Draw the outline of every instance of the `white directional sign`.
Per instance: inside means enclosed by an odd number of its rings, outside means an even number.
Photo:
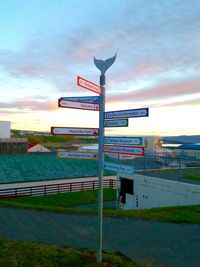
[[[84,88],[99,94],[101,94],[101,86],[98,85],[94,83],[79,76],[77,78],[77,85]]]
[[[127,110],[115,111],[105,112],[104,114],[104,118],[107,119],[124,118],[141,117],[145,117],[149,116],[149,108],[142,108],[140,109],[133,109]]]
[[[52,134],[63,135],[68,135],[85,136],[98,136],[99,134],[99,129],[97,128],[80,128],[64,127],[51,127],[51,132]]]
[[[143,138],[141,137],[125,137],[109,136],[105,136],[104,139],[104,144],[109,144],[126,145],[130,145],[128,146],[133,145],[142,146],[143,144]]]
[[[104,127],[127,127],[128,125],[128,119],[123,119],[119,120],[104,120]]]
[[[87,103],[83,102],[71,101],[65,100],[61,98],[62,99],[58,99],[58,106],[61,107],[66,108],[81,109],[86,110],[99,111],[99,104]]]
[[[140,156],[144,156],[144,147],[128,146],[116,146],[108,145],[104,145],[104,152],[107,153],[125,154],[136,155]]]
[[[103,165],[104,169],[118,172],[122,173],[129,174],[129,175],[134,174],[134,167],[125,165],[117,164],[116,163],[104,162]]]
[[[86,152],[80,152],[82,153],[76,152],[61,151],[57,151],[57,157],[62,158],[70,158],[83,159],[87,159],[96,160],[98,159],[98,155],[96,153]]]
[[[87,97],[62,97],[59,99],[70,101],[82,102],[89,103],[98,104],[99,102],[99,96],[89,96]]]

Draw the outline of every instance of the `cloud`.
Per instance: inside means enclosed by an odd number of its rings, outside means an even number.
[[[24,113],[36,111],[53,111],[57,109],[57,103],[55,102],[44,101],[33,99],[22,99],[20,100],[8,102],[0,102],[0,107],[1,113],[4,112],[8,114],[11,113]],[[8,109],[10,110],[7,110]]]
[[[68,28],[62,27],[61,31],[52,31],[35,34],[29,42],[20,50],[16,52],[5,50],[0,50],[0,66],[10,74],[15,77],[29,79],[29,78],[44,79],[55,86],[58,91],[70,91],[75,82],[75,77],[81,73],[87,74],[92,81],[99,73],[95,68],[93,64],[93,57],[105,59],[112,56],[115,52],[119,52],[115,64],[109,72],[109,79],[117,83],[133,81],[137,79],[150,79],[152,75],[158,75],[166,72],[170,70],[179,70],[184,74],[185,68],[198,73],[200,69],[199,40],[199,32],[200,22],[198,14],[199,6],[198,2],[194,4],[189,2],[183,4],[181,1],[169,1],[160,3],[144,0],[139,2],[128,1],[116,5],[115,2],[111,2],[105,10],[105,4],[100,4],[99,8],[104,8],[105,14],[100,16],[99,10],[89,7],[93,13],[87,19],[78,14],[80,21]],[[174,12],[176,6],[180,7]],[[113,15],[112,19],[109,18],[112,13]]]
[[[156,104],[150,106],[159,107],[168,107],[187,106],[187,107],[192,106],[199,106],[200,108],[200,95],[198,98],[186,100],[175,101],[171,101],[168,103]]]
[[[181,96],[185,96],[198,93],[200,92],[200,79],[196,79],[192,80],[183,81],[177,81],[171,84],[171,83],[166,84],[161,84],[154,86],[149,86],[149,87],[131,91],[113,95],[110,94],[107,99],[108,103],[125,102],[133,102],[133,103],[141,101],[153,101],[157,100],[158,101],[162,99],[169,99],[173,97]]]

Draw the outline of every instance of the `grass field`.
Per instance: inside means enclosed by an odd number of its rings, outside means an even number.
[[[200,181],[200,174],[191,174],[193,175],[189,174],[191,175],[185,175],[184,179],[191,180],[193,180]],[[200,172],[200,171],[199,170],[199,172]]]
[[[81,209],[80,205],[97,203],[98,195],[98,190],[92,191],[86,191],[66,193],[59,194],[46,196],[39,196],[22,198],[5,200],[0,200],[0,206],[6,206],[11,207],[32,209],[43,210],[66,213],[85,214],[97,214],[97,210],[89,209]],[[141,220],[147,220],[168,222],[183,223],[191,223],[200,224],[200,205],[193,205],[189,206],[172,207],[156,208],[140,210],[119,210],[108,208],[104,208],[104,216],[112,217],[127,218]],[[116,191],[112,189],[104,189],[104,201],[114,201],[116,198]],[[79,205],[79,208],[75,207]]]
[[[189,168],[177,169],[173,168],[169,169],[163,169],[147,170],[142,172],[138,172],[138,174],[142,174],[147,175],[154,177],[179,180],[189,180],[200,181],[200,168],[198,167],[192,167],[194,168]]]
[[[113,267],[140,267],[146,265],[140,265],[135,262],[130,260],[122,255],[103,253],[103,259],[101,263],[96,263],[96,253],[89,251],[85,249],[74,249],[66,247],[61,247],[54,245],[45,245],[33,242],[13,241],[0,237],[0,252],[1,250],[0,265],[2,267],[67,267]],[[152,265],[148,265],[149,267]]]

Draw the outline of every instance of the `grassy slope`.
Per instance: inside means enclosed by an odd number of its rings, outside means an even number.
[[[96,256],[94,252],[91,252],[85,249],[81,249],[77,250],[70,248],[65,247],[61,247],[54,245],[44,245],[33,242],[13,241],[0,237],[0,252],[1,250],[0,265],[2,267],[62,267],[66,266],[75,267],[113,267],[137,267],[142,266],[134,262],[129,260],[121,255],[113,254],[103,253],[103,259],[102,263],[96,263]]]
[[[78,209],[74,207],[85,204],[97,203],[98,195],[97,190],[93,191],[84,191],[80,192],[64,193],[55,195],[32,197],[18,199],[0,200],[0,206],[6,206],[22,208],[26,208],[42,210],[54,211],[58,212],[71,213],[83,214],[87,213],[91,214],[95,214],[98,212],[95,210]],[[160,208],[156,208],[141,210],[128,210],[130,211],[117,210],[108,208],[104,209],[104,215],[109,217],[132,218],[141,220],[165,221],[169,222],[184,223],[193,223],[200,224],[200,205],[191,205],[193,206],[170,207]],[[104,201],[110,201],[115,200],[116,192],[112,189],[104,189]]]
[[[59,135],[51,136],[47,136],[43,135],[39,136],[29,135],[16,135],[12,137],[23,138],[27,138],[30,143],[32,142],[43,143],[60,143],[73,142],[78,143],[82,142],[93,143],[97,143],[97,139],[95,138],[76,138],[73,136],[57,136]]]

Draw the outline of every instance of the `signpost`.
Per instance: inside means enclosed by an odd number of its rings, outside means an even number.
[[[98,136],[99,134],[99,129],[97,128],[80,128],[64,127],[51,127],[51,132],[54,136],[55,134],[60,135],[68,135],[85,136]]]
[[[128,119],[123,119],[119,120],[104,120],[104,127],[127,127],[128,125]]]
[[[104,139],[104,144],[109,144],[126,145],[130,145],[128,146],[133,145],[142,146],[143,144],[143,138],[141,137],[125,137],[109,136],[105,136]]]
[[[99,102],[99,96],[90,96],[86,97],[61,97],[60,99],[68,101],[72,101],[81,102],[89,103],[98,104]]]
[[[104,169],[118,172],[127,174],[132,175],[134,174],[134,167],[125,165],[118,164],[109,162],[104,162]]]
[[[65,108],[80,109],[86,110],[99,111],[99,104],[96,104],[84,102],[80,102],[68,100],[65,100],[61,98],[62,99],[58,99],[58,106],[61,107]]]
[[[144,147],[128,146],[118,146],[108,145],[104,145],[104,152],[107,153],[124,154],[135,155],[140,156],[144,156]]]
[[[116,55],[111,58],[105,60],[105,61],[94,58],[94,64],[101,71],[100,80],[100,85],[94,83],[79,76],[77,78],[77,85],[100,95],[99,96],[77,97],[61,97],[58,101],[58,107],[77,109],[96,111],[99,111],[99,128],[84,128],[62,127],[51,127],[51,134],[64,135],[89,136],[99,136],[98,154],[89,152],[70,152],[62,150],[57,152],[58,157],[68,158],[89,159],[98,159],[98,235],[97,262],[102,262],[102,236],[103,214],[103,173],[104,169],[111,170],[128,174],[133,174],[135,169],[131,166],[107,162],[104,162],[104,152],[107,153],[122,155],[132,155],[143,156],[144,152],[143,141],[142,137],[116,137],[110,136],[104,137],[104,127],[128,127],[128,118],[147,117],[149,116],[149,109],[145,108],[115,111],[105,112],[105,96],[106,78],[105,73],[109,67],[113,64],[116,58]]]
[[[86,89],[92,91],[101,95],[102,94],[101,90],[101,86],[98,85],[88,80],[86,80],[86,79],[79,76],[77,78],[77,85]]]
[[[97,160],[98,158],[98,157],[97,153],[87,152],[75,152],[61,151],[57,151],[57,157],[60,158],[68,158],[83,159]]]
[[[102,260],[102,239],[103,211],[103,168],[104,156],[103,149],[104,127],[104,123],[105,101],[105,96],[106,78],[105,73],[108,68],[113,64],[116,58],[116,54],[115,56],[106,60],[105,61],[94,58],[94,62],[95,66],[99,69],[101,73],[100,78],[101,93],[100,100],[99,122],[99,139],[98,158],[99,156],[98,165],[98,220],[99,224],[98,239],[97,258],[97,262],[101,262]]]
[[[107,119],[124,118],[142,117],[148,117],[149,115],[149,108],[142,108],[140,109],[133,109],[127,110],[115,111],[105,112],[104,114],[104,118]]]

